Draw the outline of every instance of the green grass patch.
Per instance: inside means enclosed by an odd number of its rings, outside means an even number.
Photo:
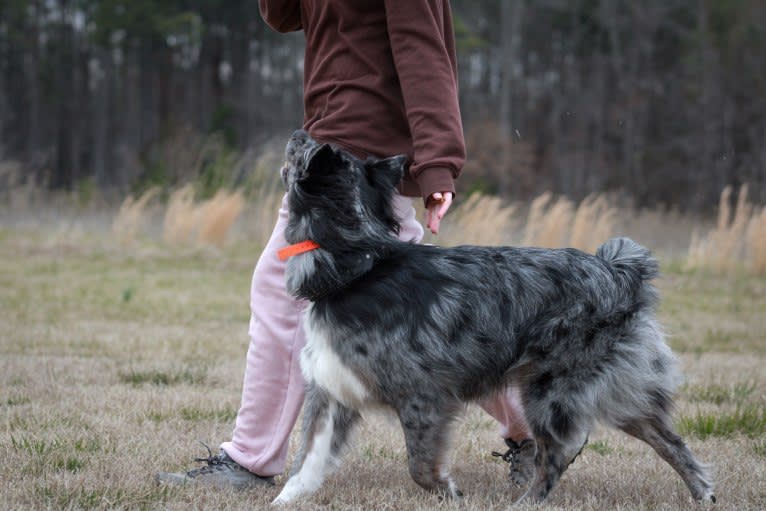
[[[98,439],[81,437],[69,438],[58,436],[51,438],[44,438],[28,435],[11,435],[11,448],[22,453],[23,462],[19,467],[19,471],[34,477],[43,477],[51,471],[75,473],[84,469],[87,465],[89,456],[101,450],[101,444]]]
[[[65,440],[59,437],[47,438],[42,438],[29,435],[10,435],[11,447],[16,450],[24,452],[29,455],[42,456],[46,456],[59,451],[72,451],[80,453],[91,453],[98,452],[103,450],[101,441],[95,437],[76,437],[71,439]]]
[[[4,404],[7,406],[15,406],[27,404],[31,403],[31,398],[24,396],[11,396],[5,400]]]
[[[706,332],[702,340],[702,345],[710,350],[719,351],[729,351],[736,346],[736,341],[740,336],[735,332],[730,331],[717,328],[709,328]]]
[[[614,449],[608,445],[607,441],[603,440],[604,441],[598,441],[587,444],[586,448],[595,452],[603,456],[613,453]]]
[[[13,449],[26,452],[27,454],[37,456],[45,456],[64,447],[65,442],[57,438],[48,439],[25,436],[17,437],[11,434],[11,445]]]
[[[731,412],[720,412],[716,413],[700,412],[693,416],[685,416],[680,418],[678,422],[678,429],[682,435],[693,435],[699,438],[704,439],[711,437],[730,437],[736,434],[742,434],[751,438],[762,436],[766,430],[766,407],[753,405],[749,406],[744,405]]]
[[[166,371],[158,370],[149,370],[145,371],[133,370],[126,372],[120,372],[118,376],[121,382],[135,386],[139,386],[145,384],[149,384],[159,386],[168,386],[182,384],[198,385],[206,382],[206,371],[201,369],[194,370],[188,369]]]
[[[68,472],[75,473],[81,470],[86,465],[85,461],[79,458],[70,456],[68,457],[58,458],[53,461],[52,465],[55,470],[60,471],[64,471]]]
[[[86,486],[73,487],[52,479],[46,479],[36,485],[34,497],[42,508],[63,509],[155,509],[165,507],[161,506],[172,493],[171,489],[165,486],[148,485],[141,492],[112,485],[107,485],[95,488]]]
[[[389,446],[385,445],[378,445],[368,444],[364,449],[361,456],[367,461],[382,460],[380,459],[389,460],[396,460],[400,458],[396,450]]]
[[[155,423],[161,423],[169,420],[173,417],[169,414],[158,411],[151,411],[146,414],[146,418],[151,421]]]
[[[758,455],[762,457],[766,458],[766,440],[762,439],[757,441],[756,441],[753,447],[754,452]]]
[[[72,447],[76,452],[87,453],[92,453],[102,451],[103,449],[102,443],[100,439],[93,437],[88,438],[76,438],[72,443]]]
[[[209,420],[220,422],[233,422],[237,415],[237,410],[233,408],[209,409],[203,409],[191,407],[185,407],[180,410],[180,414],[183,419],[192,421]]]
[[[741,382],[728,386],[718,385],[700,386],[690,387],[684,390],[691,402],[709,402],[717,405],[728,404],[732,404],[739,405],[744,403],[753,393],[756,389],[756,382]]]

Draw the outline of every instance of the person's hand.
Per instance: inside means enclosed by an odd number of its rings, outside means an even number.
[[[445,216],[452,202],[453,196],[453,192],[443,192],[445,193],[436,192],[431,195],[427,201],[426,210],[426,223],[429,230],[434,234],[438,234],[441,219]]]

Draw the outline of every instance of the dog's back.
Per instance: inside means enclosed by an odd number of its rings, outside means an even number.
[[[614,347],[630,336],[629,328],[646,324],[659,334],[651,320],[656,299],[654,291],[648,280],[657,274],[657,264],[647,251],[628,239],[607,242],[595,257],[573,249],[502,248],[466,246],[447,249],[403,244],[380,261],[363,279],[359,279],[336,296],[315,302],[311,321],[322,324],[325,331],[338,331],[336,350],[347,363],[374,385],[380,398],[395,407],[397,396],[410,396],[427,386],[429,393],[448,393],[464,400],[478,399],[507,385],[528,381],[541,393],[555,383],[547,381],[549,375],[571,374],[583,383],[602,374],[611,374]],[[663,345],[661,334],[651,338]],[[570,381],[560,381],[560,386],[575,385]]]

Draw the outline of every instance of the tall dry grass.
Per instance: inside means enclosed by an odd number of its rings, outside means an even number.
[[[753,214],[750,220],[747,232],[747,258],[751,272],[756,275],[762,275],[766,274],[766,207],[762,207],[760,211]]]
[[[562,197],[555,200],[550,192],[546,192],[532,201],[527,219],[524,237],[522,241],[522,245],[552,248],[566,246],[568,241],[569,228],[574,215],[574,210],[572,202]]]
[[[602,243],[615,234],[617,215],[617,209],[611,205],[605,197],[593,194],[587,197],[580,203],[575,213],[571,228],[569,245],[587,252],[594,252]]]
[[[192,185],[188,184],[171,193],[164,214],[162,228],[162,238],[167,245],[178,246],[194,244],[222,247],[233,225],[245,207],[245,198],[241,190],[228,191],[221,189],[209,200],[195,201],[195,193]],[[121,244],[132,244],[146,221],[148,204],[159,194],[159,188],[153,188],[148,190],[137,199],[131,195],[123,201],[112,223],[112,233]]]
[[[170,245],[183,245],[193,243],[222,247],[234,223],[243,211],[245,204],[244,194],[239,190],[229,191],[220,188],[212,198],[197,202],[193,187],[188,184],[171,193],[163,222],[163,240]]]
[[[748,185],[743,185],[739,190],[732,208],[732,187],[728,186],[722,191],[719,202],[718,214],[716,226],[704,235],[697,231],[693,232],[686,263],[687,269],[703,268],[718,274],[723,274],[744,270],[753,274],[766,274],[766,208],[757,208],[748,201]]]
[[[120,244],[126,245],[134,243],[137,235],[143,224],[146,218],[147,208],[149,204],[159,193],[159,188],[154,187],[147,190],[138,198],[130,195],[124,199],[112,223],[112,233]]]
[[[464,244],[491,245],[505,245],[511,243],[512,234],[517,227],[518,221],[515,217],[518,207],[513,205],[504,204],[501,198],[475,193],[462,202],[446,223],[443,234],[439,236],[439,242],[447,245]]]
[[[537,197],[530,203],[525,220],[517,214],[522,208],[517,204],[506,204],[496,197],[474,194],[458,206],[450,218],[444,234],[439,236],[439,242],[447,245],[461,243],[492,245],[515,244],[550,248],[563,247],[572,247],[591,252],[615,233],[617,212],[605,197],[596,195],[589,196],[578,204],[563,197],[555,198],[549,191]]]
[[[170,245],[176,245],[185,244],[191,242],[193,229],[198,222],[197,216],[198,212],[194,202],[194,190],[192,184],[187,184],[182,187],[172,192],[169,197],[163,221],[163,226],[162,233],[164,242]]]
[[[243,193],[239,190],[230,191],[218,190],[214,196],[200,205],[201,210],[198,237],[199,242],[206,245],[223,246],[230,229],[245,207],[245,199]]]

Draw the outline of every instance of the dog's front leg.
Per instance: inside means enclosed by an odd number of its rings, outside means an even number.
[[[427,490],[449,497],[461,497],[462,493],[457,487],[450,476],[447,461],[447,450],[449,446],[450,426],[460,407],[459,403],[450,401],[439,402],[431,398],[436,392],[413,396],[399,406],[398,412],[404,433],[408,456],[410,475],[416,483]]]
[[[304,403],[302,437],[301,447],[297,458],[291,470],[291,476],[282,490],[271,504],[284,504],[302,496],[309,495],[318,490],[332,465],[332,440],[334,433],[334,422],[333,417],[337,404],[324,390],[318,387],[313,382],[307,386]]]
[[[303,411],[302,444],[297,458],[291,470],[291,476],[283,489],[272,504],[284,504],[296,498],[312,494],[318,490],[326,477],[335,467],[348,439],[351,430],[360,417],[358,412],[342,405],[315,383],[310,383],[307,388]]]

